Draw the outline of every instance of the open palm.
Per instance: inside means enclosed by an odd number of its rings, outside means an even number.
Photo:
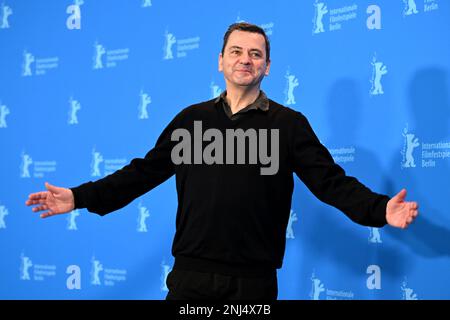
[[[46,183],[45,185],[48,191],[44,191],[30,194],[27,201],[25,203],[27,206],[36,205],[32,210],[33,212],[46,211],[40,215],[41,218],[45,218],[49,216],[61,214],[69,212],[74,209],[74,199],[73,194],[71,190],[66,188],[58,187]]]
[[[413,201],[409,202],[405,201],[406,194],[406,190],[402,189],[400,192],[388,201],[386,211],[386,219],[389,225],[400,228],[404,229],[410,225],[418,215],[418,203]]]

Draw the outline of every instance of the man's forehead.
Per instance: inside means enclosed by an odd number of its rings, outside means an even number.
[[[258,33],[238,30],[234,30],[230,35],[227,43],[227,47],[235,47],[246,48],[265,49],[265,41],[264,36]]]

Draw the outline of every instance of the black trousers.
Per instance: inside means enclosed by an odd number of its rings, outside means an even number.
[[[214,273],[210,273],[179,269],[174,268],[167,276],[166,282],[169,292],[166,297],[166,300],[208,300],[212,301],[231,300],[268,300],[272,301],[277,299],[278,292],[278,288],[276,271],[267,275],[251,277],[233,276]]]

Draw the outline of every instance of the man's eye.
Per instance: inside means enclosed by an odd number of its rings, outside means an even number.
[[[261,54],[257,52],[254,52],[251,54],[253,58],[254,57],[260,58],[261,56]]]

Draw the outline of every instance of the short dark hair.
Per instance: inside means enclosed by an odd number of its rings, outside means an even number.
[[[264,37],[265,41],[266,55],[266,62],[270,61],[270,43],[268,38],[264,30],[260,27],[256,25],[244,22],[238,22],[240,23],[235,23],[230,25],[224,36],[223,41],[223,45],[221,53],[224,55],[224,51],[229,37],[232,32],[237,30],[242,31],[256,33],[260,34]]]

